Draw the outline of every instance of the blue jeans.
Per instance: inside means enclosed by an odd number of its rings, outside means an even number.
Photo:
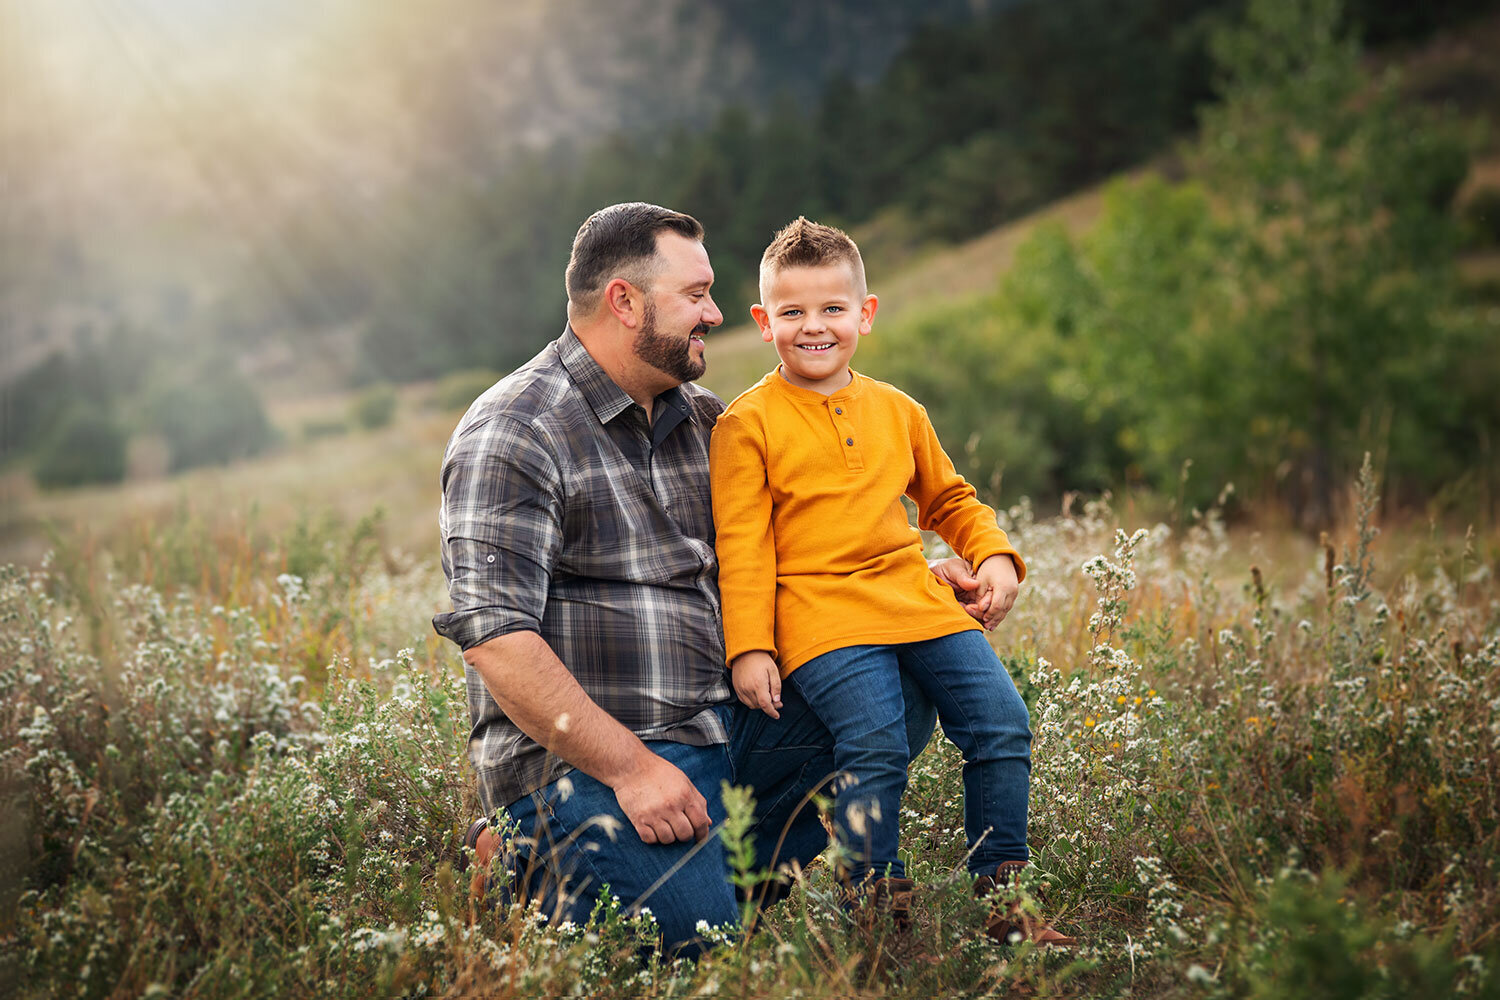
[[[981,631],[969,630],[936,639],[888,646],[855,646],[832,651],[799,666],[788,679],[793,686],[833,734],[835,764],[846,775],[836,797],[835,832],[854,857],[851,876],[855,881],[870,873],[905,876],[904,865],[897,853],[900,808],[907,778],[908,746],[903,717],[902,678],[916,685],[934,704],[946,735],[959,747],[964,757],[965,831],[971,853],[967,863],[970,872],[990,874],[1001,861],[1029,859],[1026,841],[1031,739],[1027,709],[1008,674]]]
[[[629,909],[650,908],[669,954],[697,955],[697,924],[736,925],[739,908],[723,848],[716,835],[701,843],[645,845],[623,814],[611,788],[578,770],[507,806],[505,811],[520,831],[512,861],[520,891],[538,900],[548,920],[585,922],[603,885]],[[804,866],[827,847],[827,834],[808,798],[835,777],[832,736],[794,690],[786,687],[779,721],[737,703],[717,708],[730,731],[730,744],[698,747],[667,741],[649,741],[647,747],[680,768],[707,799],[710,818],[716,825],[722,821],[721,782],[750,786],[757,803],[752,834],[758,868],[771,868],[794,861]],[[930,738],[936,721],[932,705],[913,684],[903,697],[899,683],[892,700],[901,702],[897,717],[904,717],[903,744],[922,750]]]

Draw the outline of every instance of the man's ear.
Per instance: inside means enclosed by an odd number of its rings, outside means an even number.
[[[860,308],[861,321],[858,331],[860,335],[866,335],[870,333],[875,315],[878,308],[878,296],[869,293],[864,299]]]
[[[642,315],[644,297],[641,290],[623,278],[614,278],[605,286],[602,297],[603,303],[617,322],[628,328],[636,328]]]
[[[762,304],[757,303],[751,306],[752,317],[761,331],[763,341],[770,343],[773,338],[770,328],[770,318],[769,314]]]

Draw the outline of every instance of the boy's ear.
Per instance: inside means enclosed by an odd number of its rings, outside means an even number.
[[[757,303],[751,306],[751,313],[754,320],[761,331],[763,341],[770,343],[773,338],[770,328],[770,318],[769,314],[762,304]]]
[[[878,308],[878,296],[869,293],[864,299],[860,308],[861,321],[858,331],[860,335],[868,335],[871,331],[874,317]]]

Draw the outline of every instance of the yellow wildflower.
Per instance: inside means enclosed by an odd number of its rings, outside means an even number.
[[[1096,721],[1093,716],[1087,716],[1084,723],[1085,727],[1093,727],[1096,725]]]

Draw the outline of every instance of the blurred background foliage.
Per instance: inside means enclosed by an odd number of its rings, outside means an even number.
[[[798,213],[850,227],[866,248],[874,287],[943,247],[974,239],[1123,172],[1089,226],[1039,225],[991,289],[889,310],[861,363],[927,402],[949,449],[993,498],[1134,485],[1200,505],[1233,480],[1242,496],[1316,526],[1364,450],[1376,453],[1395,502],[1493,506],[1500,328],[1500,172],[1488,123],[1500,112],[1500,74],[1482,39],[1500,37],[1493,1],[1244,4],[1243,0],[744,3],[737,0],[492,5],[473,0],[377,10],[345,0],[248,6],[199,0],[124,0],[46,5],[0,0],[0,86],[19,97],[0,110],[0,151],[13,193],[0,223],[0,472],[51,487],[165,474],[398,420],[394,384],[440,379],[430,397],[448,409],[555,337],[563,322],[562,270],[576,224],[599,205],[637,198],[681,207],[706,223],[724,312],[736,324],[754,297],[753,268],[770,233]],[[339,409],[278,432],[266,404],[346,392]],[[707,382],[726,396],[747,384],[739,369],[713,368]]]
[[[1337,484],[1349,480],[1360,453],[1376,450],[1396,498],[1416,503],[1442,484],[1492,475],[1491,432],[1500,422],[1493,386],[1500,383],[1494,310],[1483,316],[1459,288],[1456,256],[1461,228],[1451,207],[1479,142],[1472,126],[1456,116],[1403,101],[1394,74],[1367,72],[1331,1],[1253,5],[1248,22],[1211,36],[1222,101],[1204,109],[1201,135],[1181,152],[1190,180],[1174,183],[1155,176],[1111,186],[1098,224],[1077,239],[1054,223],[1027,240],[998,292],[917,320],[911,335],[885,338],[878,368],[926,400],[949,441],[967,439],[971,473],[1004,470],[1007,492],[1047,496],[1073,488],[1105,489],[1125,474],[1171,496],[1192,459],[1185,498],[1202,507],[1228,482],[1238,482],[1263,501],[1282,502],[1311,525],[1326,523]],[[908,351],[911,342],[938,346],[937,353]]]

